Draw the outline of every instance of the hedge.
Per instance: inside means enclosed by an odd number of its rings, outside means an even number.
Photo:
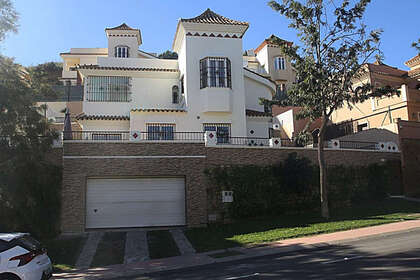
[[[250,165],[217,167],[206,170],[206,174],[210,180],[212,186],[209,190],[210,205],[226,209],[224,214],[232,218],[240,218],[319,211],[320,204],[319,199],[319,168],[312,164],[309,159],[297,157],[296,153],[291,153],[286,160],[277,164],[265,166]],[[373,200],[385,198],[393,187],[395,180],[390,180],[391,177],[399,176],[399,172],[395,169],[397,165],[385,162],[381,164],[373,164],[366,166],[328,166],[327,174],[330,208],[341,208],[350,206],[354,203],[360,201]],[[222,190],[234,191],[234,203],[220,204]]]

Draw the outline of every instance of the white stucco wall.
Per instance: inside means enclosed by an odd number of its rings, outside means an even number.
[[[268,51],[267,46],[266,44],[256,55],[256,57],[259,62],[266,72],[266,73],[270,73],[269,71],[270,67],[270,63],[268,59]]]
[[[291,109],[287,111],[274,117],[273,120],[273,124],[280,124],[287,135],[290,139],[293,135],[294,129],[294,122],[293,109]]]
[[[82,128],[82,130],[91,131],[129,131],[130,129],[130,123],[129,121],[101,120],[80,120],[78,121]]]
[[[264,110],[264,106],[259,104],[259,98],[265,98],[271,100],[272,98],[272,90],[266,86],[250,78],[246,77],[244,79],[245,87],[244,85],[245,91],[246,109],[249,109],[258,111],[263,112]]]
[[[242,50],[242,39],[217,38],[213,37],[187,36],[184,38],[187,55],[184,59],[186,66],[186,87],[188,107],[189,114],[194,117],[199,116],[207,119],[211,122],[216,122],[231,123],[231,132],[233,136],[246,136],[245,105]],[[231,63],[231,70],[232,90],[222,89],[225,94],[230,95],[231,105],[231,112],[221,113],[203,113],[201,108],[206,107],[202,102],[211,97],[204,97],[201,95],[209,95],[208,90],[200,90],[200,72],[199,63],[201,59],[206,57],[228,57]],[[212,105],[214,112],[216,109]]]
[[[98,57],[97,61],[99,66],[110,67],[114,66],[115,67],[125,67],[148,68],[155,68],[174,69],[178,70],[178,60],[172,59],[160,59],[138,58],[126,58],[104,57]]]
[[[131,37],[113,36],[109,36],[108,39],[108,56],[111,57],[115,57],[115,47],[118,46],[128,46],[129,48],[129,57],[137,57],[138,55],[138,51],[139,45],[136,37]]]
[[[247,137],[268,138],[269,136],[269,129],[272,125],[271,121],[269,119],[261,117],[247,117],[246,122],[247,120]],[[253,131],[255,133],[250,133]]]

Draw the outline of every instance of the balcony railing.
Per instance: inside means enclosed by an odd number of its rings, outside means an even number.
[[[144,132],[126,131],[80,131],[62,132],[62,139],[65,141],[71,140],[75,141],[110,142],[120,141],[141,142],[176,142],[205,143],[206,146],[219,146],[266,147],[289,147],[316,148],[318,144],[308,144],[303,147],[290,139],[247,137],[238,137],[218,136],[213,133],[212,143],[207,139],[204,132],[175,132],[169,131]],[[334,140],[324,142],[324,148],[337,149],[379,150],[397,152],[399,147],[392,143],[386,143],[359,141],[342,141]]]
[[[377,144],[379,143],[375,142],[371,142],[355,141],[346,141],[340,140],[340,148],[347,149],[355,149],[372,150],[376,150],[378,149]]]
[[[182,141],[186,142],[190,141],[197,142],[204,142],[204,136],[202,132],[172,132],[168,131],[160,132],[140,132],[118,131],[73,131],[68,133],[63,132],[63,137],[64,141],[69,140],[92,141],[143,141],[147,140],[152,141]]]

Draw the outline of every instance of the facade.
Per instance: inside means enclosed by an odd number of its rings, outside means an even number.
[[[418,81],[408,76],[408,72],[384,64],[377,61],[378,62],[366,64],[366,69],[355,85],[368,83],[375,87],[391,86],[400,90],[400,96],[396,94],[390,97],[372,98],[364,102],[341,108],[335,111],[332,115],[331,119],[333,123],[338,123],[353,122],[354,133],[373,128],[386,129],[394,133],[398,133],[397,122],[400,120],[419,120],[420,106],[420,91],[418,88]]]
[[[172,49],[178,53],[178,59],[158,59],[152,54],[139,50],[142,40],[140,30],[124,25],[105,29],[108,40],[108,47],[103,49],[73,49],[68,53],[61,54],[64,62],[63,82],[83,88],[80,104],[71,133],[65,130],[62,152],[63,177],[62,194],[61,229],[63,233],[80,233],[91,229],[169,226],[183,226],[196,227],[220,220],[219,210],[214,207],[213,201],[219,199],[209,193],[211,185],[204,171],[215,166],[237,164],[252,164],[263,165],[272,164],[284,159],[293,151],[316,162],[316,149],[291,148],[281,149],[282,142],[269,136],[273,125],[271,111],[259,103],[260,98],[272,99],[278,89],[284,89],[282,83],[292,83],[291,64],[285,59],[280,59],[279,49],[266,41],[254,55],[242,56],[242,38],[249,26],[247,22],[235,21],[207,10],[197,17],[179,20],[176,31]],[[326,156],[328,164],[372,163],[387,158],[392,159],[399,158],[399,154],[377,151],[343,151],[336,149],[328,149]]]
[[[81,113],[75,116],[83,131],[129,131],[131,135],[148,132],[148,137],[160,137],[169,141],[178,135],[174,132],[202,132],[206,130],[216,131],[218,139],[233,137],[259,137],[268,138],[272,120],[270,111],[258,102],[261,97],[270,99],[275,95],[276,86],[274,82],[250,69],[244,68],[242,53],[242,38],[249,26],[246,22],[235,21],[219,15],[208,9],[198,17],[179,20],[173,43],[173,51],[178,52],[178,59],[160,59],[153,55],[140,50],[142,39],[140,31],[123,24],[117,27],[105,29],[108,40],[108,48],[76,49],[61,54],[64,63],[62,80],[70,80],[72,85],[82,85],[84,89]],[[115,140],[125,136],[113,132]],[[82,137],[93,137],[88,133],[82,133]],[[153,133],[159,133],[164,136],[157,136]]]

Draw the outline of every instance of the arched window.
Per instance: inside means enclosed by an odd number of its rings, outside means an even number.
[[[128,58],[129,56],[129,48],[130,47],[126,46],[120,45],[122,46],[116,46],[115,49],[115,57],[122,58]]]
[[[172,88],[172,103],[177,104],[179,103],[179,87],[176,85],[175,84]]]

